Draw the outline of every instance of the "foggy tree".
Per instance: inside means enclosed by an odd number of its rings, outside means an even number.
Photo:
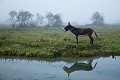
[[[30,21],[33,16],[34,15],[27,11],[19,11],[18,15],[17,16],[17,21],[20,26],[21,27],[26,26],[32,21]]]
[[[91,17],[92,24],[95,25],[103,25],[104,23],[104,19],[103,14],[102,16],[99,12],[95,12]]]
[[[51,12],[47,12],[45,16],[45,17],[37,13],[35,17],[34,16],[34,15],[27,11],[20,10],[22,11],[17,12],[13,10],[9,12],[10,17],[10,21],[11,21],[13,27],[14,27],[16,23],[19,27],[32,27],[43,26],[45,23],[44,19],[45,20],[47,20],[46,23],[47,22],[46,26],[51,27],[51,26],[54,27],[59,27],[63,25],[63,22],[60,14],[55,14],[55,15]]]
[[[17,12],[15,10],[11,10],[8,14],[10,15],[10,19],[13,29],[15,27],[16,21]]]
[[[60,27],[61,25],[62,27],[63,22],[61,17],[60,14],[56,14],[55,16],[54,14],[54,26]]]
[[[27,22],[27,24],[26,25],[30,27],[37,27],[37,23],[35,19],[34,21],[33,18],[30,18]]]
[[[48,20],[47,26],[54,26],[52,27],[58,26],[58,27],[62,25],[63,24],[62,19],[60,15],[61,14],[56,14],[54,15],[53,13],[49,12],[47,14],[46,12],[46,16],[47,22]]]
[[[41,26],[42,25],[44,24],[44,17],[41,15],[37,13],[36,15],[37,19],[36,20],[36,24]]]
[[[48,27],[53,26],[54,22],[54,17],[53,13],[49,12],[47,12],[45,17],[46,17],[48,24],[47,22],[47,26],[50,26]]]

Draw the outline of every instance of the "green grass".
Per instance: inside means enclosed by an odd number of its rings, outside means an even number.
[[[18,56],[37,57],[45,58],[60,57],[86,57],[95,56],[116,55],[120,55],[120,27],[116,27],[112,26],[114,27],[93,27],[93,28],[96,32],[98,35],[99,39],[96,38],[94,34],[93,35],[94,39],[94,43],[91,47],[89,44],[89,38],[86,36],[80,36],[79,39],[79,43],[77,46],[76,42],[75,37],[72,33],[70,33],[63,39],[67,32],[65,32],[60,28],[22,28],[10,29],[12,28],[0,28],[0,55],[9,55]]]

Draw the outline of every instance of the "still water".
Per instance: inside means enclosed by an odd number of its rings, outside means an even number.
[[[87,58],[62,58],[46,59],[28,58],[14,57],[10,57],[0,56],[0,80],[120,80],[120,56],[111,57],[113,56],[105,57],[97,57]]]

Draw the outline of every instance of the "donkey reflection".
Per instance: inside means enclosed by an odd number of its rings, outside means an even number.
[[[95,63],[94,67],[92,67],[92,63],[93,59],[92,58],[89,62],[88,60],[88,63],[80,63],[76,62],[69,68],[65,66],[63,68],[66,73],[68,73],[68,77],[70,74],[71,72],[72,74],[72,72],[81,70],[86,71],[91,71],[96,67],[97,63]]]

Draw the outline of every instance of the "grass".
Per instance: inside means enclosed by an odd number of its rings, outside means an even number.
[[[120,27],[116,27],[112,26],[114,27],[93,27],[93,29],[97,32],[98,36],[101,39],[97,39],[93,33],[94,41],[94,45],[90,46],[89,43],[89,38],[86,36],[80,36],[79,39],[79,44],[77,45],[75,40],[75,36],[71,33],[70,33],[63,39],[67,32],[65,32],[61,29],[63,28],[26,28],[14,28],[16,29],[8,28],[0,28],[0,55],[9,55],[18,56],[37,57],[43,58],[62,57],[86,57],[95,56],[116,55],[120,55]]]

